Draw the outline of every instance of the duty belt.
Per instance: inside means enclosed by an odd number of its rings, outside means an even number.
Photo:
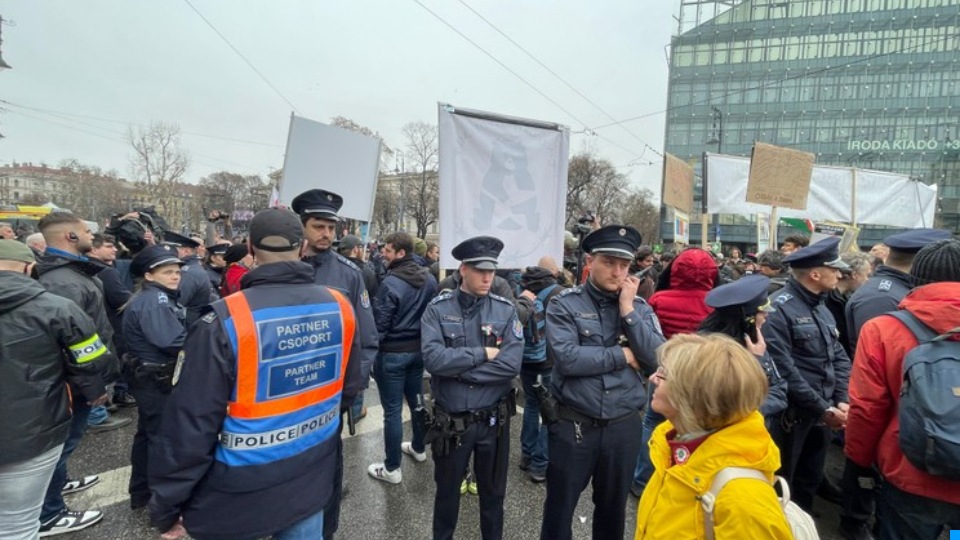
[[[615,424],[628,419],[638,414],[637,412],[633,412],[611,419],[599,419],[588,416],[559,403],[559,412],[560,418],[569,421],[582,424],[588,424],[595,427],[605,427],[609,425]]]

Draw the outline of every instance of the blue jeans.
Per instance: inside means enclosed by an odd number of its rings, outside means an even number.
[[[877,499],[877,517],[880,540],[897,540],[905,538],[920,540],[936,540],[941,534],[944,528],[960,529],[960,505],[953,504],[916,495],[902,491],[893,486],[889,482],[885,482],[880,489]]]
[[[58,445],[43,453],[23,461],[0,465],[0,537],[5,539],[36,538],[44,495],[62,451],[63,445]]]
[[[62,490],[67,480],[68,475],[67,468],[67,461],[82,438],[87,428],[88,417],[91,409],[78,392],[73,394],[79,397],[73,401],[73,415],[69,434],[64,444],[63,449],[47,489],[40,518],[40,523],[45,523],[58,516],[66,507],[63,499]]]
[[[521,445],[522,455],[530,459],[529,471],[537,473],[545,473],[548,463],[548,431],[547,426],[541,424],[540,413],[540,406],[534,386],[539,376],[543,385],[549,387],[551,380],[551,370],[534,371],[524,366],[521,371],[521,379],[525,400],[521,433]]]
[[[87,420],[88,426],[93,426],[101,424],[109,418],[109,414],[105,406],[98,406],[91,409]]]
[[[424,445],[425,427],[421,413],[416,411],[418,404],[418,396],[422,394],[423,376],[424,367],[421,352],[407,352],[405,353],[378,353],[372,374],[376,380],[384,414],[384,442],[386,458],[384,464],[387,471],[393,471],[399,468],[401,463],[401,445],[403,434],[402,407],[405,399],[411,411],[411,421],[413,434],[412,443],[413,450],[421,453],[425,450]]]
[[[323,540],[323,531],[324,515],[323,510],[287,528],[272,535],[273,540]]]
[[[653,392],[649,392],[648,400],[642,423],[641,445],[634,474],[633,486],[641,491],[645,488],[653,471],[653,466],[650,460],[649,453],[649,443],[652,433],[657,426],[665,420],[665,417],[653,410],[650,405],[650,401]]]

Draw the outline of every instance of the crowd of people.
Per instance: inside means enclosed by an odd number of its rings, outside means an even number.
[[[956,345],[960,331],[960,242],[945,230],[921,229],[894,234],[868,252],[839,252],[840,239],[787,236],[779,249],[748,255],[735,248],[725,255],[694,247],[658,254],[629,225],[601,225],[569,247],[560,266],[548,255],[527,269],[499,268],[502,240],[485,235],[464,240],[450,252],[460,265],[446,272],[439,267],[439,246],[398,230],[369,245],[342,230],[340,195],[315,188],[297,196],[290,207],[258,211],[243,238],[217,234],[215,214],[204,234],[177,234],[149,208],[117,217],[96,235],[78,215],[52,212],[19,239],[11,226],[0,223],[0,399],[7,413],[0,422],[0,539],[31,539],[82,530],[103,520],[102,510],[68,508],[63,497],[96,486],[98,476],[67,473],[70,456],[86,433],[118,429],[130,420],[110,414],[119,407],[137,407],[137,423],[130,456],[129,506],[146,511],[162,539],[332,539],[338,530],[344,483],[342,432],[365,418],[364,393],[373,377],[383,410],[383,457],[366,468],[371,481],[402,484],[404,460],[414,468],[432,458],[435,485],[432,538],[454,539],[462,494],[477,494],[483,539],[512,537],[503,527],[511,457],[532,482],[545,484],[541,539],[571,539],[575,509],[587,484],[592,485],[592,538],[623,539],[630,494],[638,498],[636,538],[793,538],[798,524],[785,511],[775,480],[782,477],[796,506],[813,515],[815,495],[842,505],[840,535],[852,539],[937,538],[944,527],[960,528],[959,406],[948,401],[960,383]],[[846,460],[839,484],[824,475],[825,456],[832,443],[843,446]],[[511,452],[511,419],[523,404],[519,452]],[[411,412],[410,440],[404,440],[403,403]]]

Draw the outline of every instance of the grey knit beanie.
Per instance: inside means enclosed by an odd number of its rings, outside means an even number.
[[[917,286],[938,282],[960,282],[960,240],[954,239],[948,239],[929,244],[919,251],[914,259],[911,271]]]

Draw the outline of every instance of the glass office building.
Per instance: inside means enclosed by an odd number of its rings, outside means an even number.
[[[848,166],[907,174],[927,184],[939,184],[937,226],[960,232],[960,27],[960,0],[760,0],[724,1],[682,0],[680,30],[671,43],[668,107],[666,126],[666,150],[699,168],[703,151],[749,156],[754,140],[814,152],[817,164]],[[748,246],[756,241],[751,216],[714,215],[708,239]],[[862,246],[877,241],[888,233],[881,227],[864,226],[859,239]],[[662,228],[664,241],[672,241],[672,220],[668,212]],[[691,243],[699,243],[700,234],[698,219],[691,215]]]

